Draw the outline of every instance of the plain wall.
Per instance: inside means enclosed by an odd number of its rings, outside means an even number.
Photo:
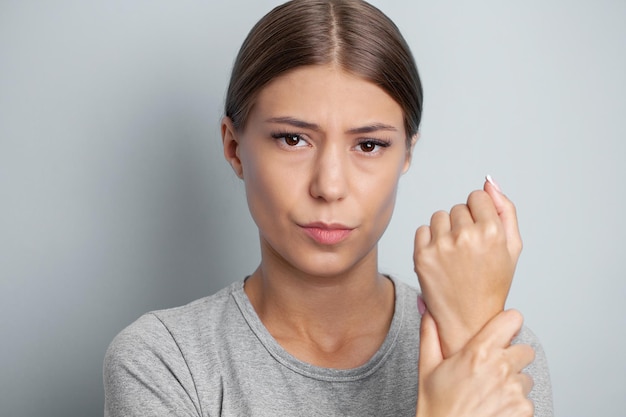
[[[259,259],[256,229],[248,214],[242,185],[222,159],[219,125],[228,77],[235,54],[250,27],[277,2],[265,1],[6,1],[0,1],[0,414],[8,416],[83,416],[103,414],[101,367],[104,351],[115,334],[145,311],[182,304],[211,293],[253,271]],[[481,185],[484,174],[491,173],[517,204],[525,246],[508,304],[524,312],[527,324],[541,337],[551,366],[557,416],[622,416],[626,408],[625,267],[626,145],[626,2],[567,0],[421,2],[382,0],[373,2],[397,22],[414,52],[425,89],[424,120],[412,167],[402,180],[395,215],[381,243],[381,269],[416,285],[412,264],[413,233],[437,209],[448,209]]]

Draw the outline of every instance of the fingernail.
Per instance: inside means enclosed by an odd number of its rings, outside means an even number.
[[[498,192],[502,193],[502,191],[500,187],[496,181],[490,176],[492,175],[486,175],[485,180],[490,183]]]
[[[418,310],[420,314],[421,315],[423,316],[426,310],[426,306],[423,299],[421,295],[418,295],[417,302]]]

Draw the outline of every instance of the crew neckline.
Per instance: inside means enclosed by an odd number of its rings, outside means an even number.
[[[365,378],[371,375],[384,364],[396,344],[404,319],[405,301],[402,293],[399,288],[402,284],[393,278],[388,276],[394,286],[395,301],[393,317],[387,334],[381,346],[367,362],[355,368],[341,369],[321,367],[302,361],[285,350],[268,331],[261,321],[244,290],[244,280],[234,284],[232,295],[248,325],[261,343],[274,359],[291,370],[304,376],[315,379],[334,382],[349,382]]]

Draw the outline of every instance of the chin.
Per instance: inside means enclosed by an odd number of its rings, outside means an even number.
[[[306,262],[302,262],[292,263],[291,266],[302,273],[310,276],[324,278],[336,278],[348,274],[362,264],[367,256],[347,259],[335,253],[329,254],[317,254],[307,257]]]

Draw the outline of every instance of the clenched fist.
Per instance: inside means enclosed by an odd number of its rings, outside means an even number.
[[[489,320],[502,311],[511,285],[514,272],[522,247],[514,205],[488,177],[483,189],[472,192],[465,203],[454,206],[449,213],[440,210],[432,216],[430,226],[422,226],[415,232],[414,264],[425,302],[438,327],[444,356],[448,357],[463,347]]]

